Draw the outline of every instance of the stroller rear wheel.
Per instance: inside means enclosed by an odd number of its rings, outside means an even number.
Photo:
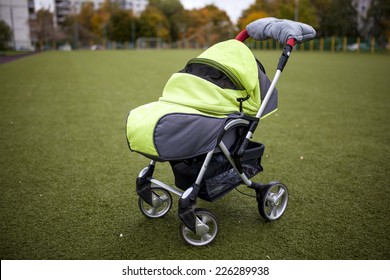
[[[258,191],[258,209],[261,216],[265,219],[269,221],[273,221],[279,219],[284,213],[286,209],[288,201],[288,192],[287,188],[284,184],[274,181],[276,182],[271,182]]]
[[[152,206],[147,203],[140,197],[139,196],[138,202],[138,206],[141,211],[146,217],[151,218],[153,219],[162,217],[168,213],[171,208],[172,204],[172,197],[170,193],[166,190],[158,187],[151,187],[152,191],[152,200],[153,204]]]
[[[214,241],[218,233],[218,221],[215,215],[210,212],[211,211],[204,209],[200,208],[195,210],[196,220],[196,234],[192,231],[182,223],[180,225],[180,233],[185,242],[191,245],[196,246],[204,246],[209,244]]]

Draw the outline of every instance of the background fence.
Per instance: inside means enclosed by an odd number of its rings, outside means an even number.
[[[374,53],[378,52],[381,53],[386,52],[390,53],[390,37],[386,43],[379,43],[375,38],[371,38],[369,41],[361,40],[358,36],[357,38],[339,37],[331,36],[333,37],[323,37],[312,40],[301,44],[296,47],[297,50],[306,51],[319,51],[342,52],[359,52]],[[248,46],[253,49],[264,49],[268,50],[281,49],[282,47],[279,43],[273,40],[257,41],[251,40],[247,42]]]
[[[159,38],[141,38],[144,39],[142,43],[129,41],[127,42],[115,42],[106,40],[85,42],[62,42],[64,41],[41,42],[35,46],[37,50],[64,50],[87,49],[95,50],[106,49],[110,50],[119,49],[173,49],[198,48],[203,49],[208,47],[208,45],[196,45],[188,43],[184,40],[179,42],[171,43],[162,42]],[[321,37],[301,44],[296,47],[296,50],[303,51],[317,51],[340,52],[385,53],[390,53],[390,38],[386,41],[378,41],[375,37],[368,40],[363,40],[358,37],[357,38],[347,37],[338,37],[332,36],[330,37]],[[250,39],[245,42],[249,48],[261,50],[277,50],[283,47],[280,43],[271,39],[263,41],[257,41]]]

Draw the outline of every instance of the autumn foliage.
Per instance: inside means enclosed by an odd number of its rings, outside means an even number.
[[[390,35],[390,23],[386,16],[390,8],[383,4],[384,0],[373,0],[367,14],[371,17],[366,21],[374,24],[365,24],[363,30],[358,30],[357,17],[357,11],[350,0],[257,0],[243,12],[237,22],[233,23],[226,12],[213,5],[208,5],[199,9],[186,10],[179,0],[149,0],[149,4],[141,14],[135,14],[130,10],[121,10],[116,1],[106,0],[102,6],[96,9],[91,2],[86,2],[79,13],[71,13],[55,33],[48,23],[53,27],[53,20],[47,11],[38,11],[36,23],[37,35],[40,41],[51,40],[66,40],[75,44],[87,45],[92,42],[101,43],[108,40],[120,43],[130,43],[135,44],[136,40],[142,37],[153,38],[158,38],[174,47],[193,47],[202,48],[207,47],[217,42],[231,38],[251,22],[264,17],[272,17],[296,20],[309,24],[315,28],[318,36],[359,36],[367,38],[373,34],[377,37]]]

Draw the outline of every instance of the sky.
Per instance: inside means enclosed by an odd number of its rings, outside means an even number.
[[[241,16],[242,11],[246,9],[252,4],[256,1],[254,0],[180,0],[186,10],[187,9],[200,8],[206,6],[204,5],[213,4],[216,6],[220,9],[226,11],[233,23],[237,23],[238,18]]]
[[[226,11],[233,23],[237,23],[237,21],[241,14],[243,10],[247,9],[249,6],[255,2],[255,0],[180,0],[183,5],[185,9],[201,8],[209,4],[213,4],[222,10]],[[38,10],[42,7],[47,8],[51,7],[52,10],[53,6],[53,0],[35,0],[36,9]]]

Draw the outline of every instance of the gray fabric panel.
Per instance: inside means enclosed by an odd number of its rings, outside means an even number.
[[[174,113],[163,116],[158,122],[155,128],[154,137],[155,146],[160,158],[167,160],[175,160],[188,158],[206,153],[210,151],[216,147],[218,138],[223,129],[226,119],[208,117],[206,116],[178,113]]]
[[[266,75],[266,74],[259,69],[259,77],[260,85],[261,99],[263,100],[271,84],[271,82]],[[263,116],[273,111],[277,108],[278,104],[278,92],[276,88],[275,88],[270,98],[262,115]]]
[[[315,37],[316,31],[309,25],[302,23],[284,19],[277,19],[272,17],[268,17],[257,20],[249,24],[246,28],[249,36],[257,40],[265,40],[269,38],[272,38],[279,41],[281,44],[285,44],[289,38],[293,38],[299,43],[309,40]]]

